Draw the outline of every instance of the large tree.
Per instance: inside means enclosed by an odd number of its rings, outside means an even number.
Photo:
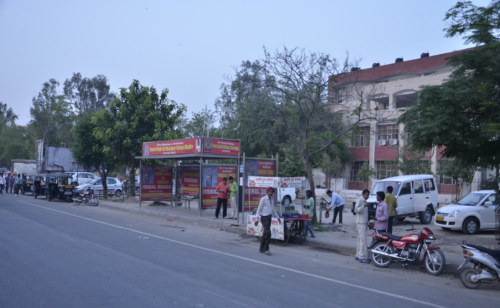
[[[214,125],[217,118],[214,112],[210,109],[206,110],[205,109],[199,112],[192,112],[192,117],[184,123],[182,128],[186,136],[191,138],[198,137],[206,137],[210,136],[214,137],[214,134],[217,129]]]
[[[500,1],[493,1],[488,7],[478,7],[469,2],[459,2],[446,13],[446,20],[451,21],[451,26],[445,30],[448,37],[462,35],[466,42],[476,44],[475,48],[463,51],[450,57],[449,63],[454,69],[449,78],[442,85],[422,87],[416,104],[409,108],[398,121],[405,124],[405,129],[411,136],[412,147],[421,150],[426,150],[435,146],[441,147],[444,157],[455,158],[462,164],[473,166],[493,167],[498,169],[500,162],[500,94]]]
[[[271,52],[264,50],[264,58],[260,61],[243,63],[231,84],[222,86],[221,95],[216,103],[217,110],[223,112],[222,124],[228,127],[239,127],[243,140],[248,140],[250,145],[262,151],[267,148],[270,153],[277,153],[276,148],[287,148],[293,151],[304,167],[313,195],[315,186],[312,170],[315,162],[321,160],[321,153],[333,146],[344,149],[351,130],[359,124],[368,119],[365,114],[366,101],[360,95],[343,107],[340,101],[334,101],[334,95],[329,95],[329,91],[336,82],[338,76],[346,72],[349,67],[348,60],[341,63],[327,54],[319,53],[307,53],[303,50],[285,48],[281,51]],[[314,214],[313,223],[317,224],[316,214]]]
[[[89,112],[95,112],[100,110],[107,106],[116,96],[110,89],[110,85],[108,83],[108,79],[103,75],[98,75],[92,78],[85,77],[84,79],[80,73],[74,73],[72,77],[64,82],[64,93],[67,99],[72,103],[76,113],[80,117]]]
[[[135,157],[142,155],[142,143],[147,141],[179,139],[183,137],[183,132],[178,128],[179,120],[184,114],[186,107],[168,98],[168,89],[164,89],[159,95],[154,87],[146,87],[141,85],[138,80],[134,80],[128,88],[121,88],[119,97],[112,101],[107,109],[102,110],[96,113],[92,120],[93,125],[95,125],[94,136],[104,145],[100,151],[114,157],[120,164],[127,165],[130,171],[129,185],[135,186],[135,173],[138,163]],[[132,190],[133,195],[136,190]]]

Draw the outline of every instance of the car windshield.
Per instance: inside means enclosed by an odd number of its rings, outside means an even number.
[[[370,194],[373,195],[380,191],[386,192],[388,186],[392,186],[393,190],[393,195],[396,195],[399,191],[399,187],[400,189],[401,182],[391,181],[380,181],[376,183],[372,190]]]
[[[88,183],[90,184],[94,184],[98,181],[100,181],[100,178],[96,178],[92,180]]]
[[[29,175],[28,177],[27,175],[27,181],[33,181],[34,180],[34,176]]]
[[[73,182],[72,178],[59,178],[59,184],[62,185],[71,185]]]
[[[457,204],[462,205],[467,205],[474,206],[478,204],[487,194],[485,193],[470,193],[464,197],[459,201],[458,200]]]

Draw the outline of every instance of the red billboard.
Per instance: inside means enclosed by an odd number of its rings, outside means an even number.
[[[203,152],[205,153],[238,156],[240,152],[240,141],[234,141],[222,139],[204,138],[204,143]]]
[[[217,204],[218,194],[216,190],[217,185],[222,182],[224,177],[228,179],[230,175],[236,180],[236,166],[209,166],[203,166],[203,208],[209,208],[216,207]],[[230,205],[230,197],[228,193],[228,208]]]
[[[248,186],[248,176],[257,176],[276,177],[276,160],[270,160],[247,159],[245,162],[245,176],[244,180],[245,186],[245,204],[244,211],[252,211],[257,208],[262,197],[266,196],[266,188],[262,188],[252,187]]]
[[[184,154],[192,154],[201,153],[202,138],[194,138],[192,139],[188,139],[167,141],[163,141],[147,142],[143,143],[143,156],[167,155]]]
[[[244,211],[248,211],[252,212],[252,211],[257,209],[260,202],[261,198],[267,195],[267,188],[255,187],[245,187],[245,206]]]
[[[180,183],[177,187],[177,191],[179,195],[199,196],[199,182],[200,170],[199,166],[181,166],[177,168],[177,179],[178,179],[176,183]]]
[[[158,166],[147,166],[143,165],[141,171],[141,200],[146,201],[162,200],[166,200],[171,199],[172,195],[172,167]]]

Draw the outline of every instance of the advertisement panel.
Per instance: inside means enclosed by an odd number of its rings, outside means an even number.
[[[279,187],[286,188],[303,188],[305,184],[306,178],[304,177],[282,177],[284,178],[279,178],[280,183]]]
[[[176,183],[180,183],[177,186],[177,191],[179,195],[195,196],[199,196],[199,184],[200,166],[181,166],[177,168],[177,179]]]
[[[14,162],[13,165],[13,173],[17,174],[21,174],[29,172],[36,172],[37,170],[37,168],[36,163],[30,163]]]
[[[167,155],[184,154],[188,154],[201,153],[202,138],[193,138],[191,139],[177,140],[167,141],[163,141],[147,142],[143,143],[143,156]]]
[[[216,191],[217,184],[222,182],[224,177],[229,179],[229,175],[236,179],[236,166],[203,166],[203,208],[212,208],[217,206],[218,193]],[[230,199],[228,195],[228,208],[230,205]]]
[[[280,178],[276,177],[271,177],[253,176],[249,176],[248,181],[248,187],[273,187],[277,189]]]
[[[240,141],[233,141],[221,139],[208,138],[204,138],[204,145],[203,152],[205,153],[218,154],[238,156],[240,152]]]
[[[143,165],[141,171],[141,180],[142,192],[141,199],[144,201],[167,200],[172,198],[172,181],[173,171],[172,167],[158,166],[151,166]]]
[[[247,215],[247,234],[255,236],[263,236],[263,227],[259,219],[256,215]],[[273,217],[271,224],[271,239],[284,240],[284,227],[283,223],[279,223],[278,219]],[[259,220],[259,224],[255,227],[255,222]]]
[[[276,177],[276,162],[273,160],[269,160],[247,159],[245,162],[245,177],[244,181],[245,187],[245,204],[244,211],[251,211],[255,210],[258,206],[261,198],[266,195],[266,188],[264,187],[258,188],[254,186],[253,187],[249,185],[249,176],[272,177]]]

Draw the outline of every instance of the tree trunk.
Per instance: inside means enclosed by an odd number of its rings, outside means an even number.
[[[133,159],[131,164],[130,167],[129,176],[129,180],[130,194],[131,196],[135,197],[135,176],[136,170],[135,163],[135,159]]]
[[[315,206],[314,207],[312,224],[314,225],[318,225],[318,221],[316,208],[316,204],[315,185],[312,170],[310,167],[308,162],[303,162],[304,166],[306,170],[310,186],[310,190],[312,191],[312,194]]]
[[[102,172],[100,168],[99,170],[98,168],[101,179],[101,182],[103,186],[103,199],[107,200],[108,199],[108,195],[107,190],[108,192],[107,181],[107,177],[108,171],[105,170],[104,166],[102,166]]]

